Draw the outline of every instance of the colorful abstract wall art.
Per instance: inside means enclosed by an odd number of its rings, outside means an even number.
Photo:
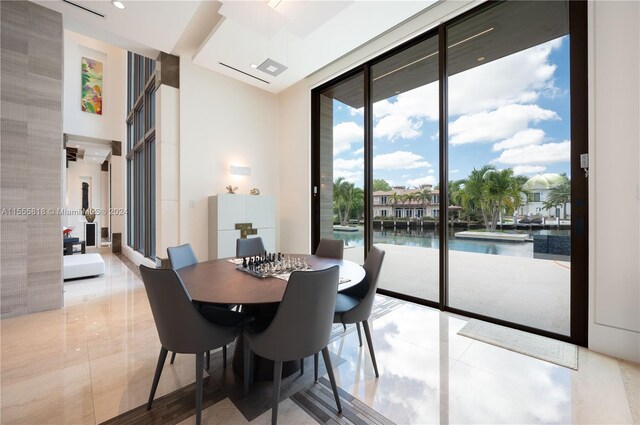
[[[103,66],[102,62],[87,58],[82,57],[82,96],[81,101],[82,111],[102,115],[102,104]]]

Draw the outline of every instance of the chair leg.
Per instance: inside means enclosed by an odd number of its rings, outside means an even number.
[[[278,409],[280,392],[282,369],[282,361],[274,361],[274,368],[273,391],[272,414],[272,425],[277,425]]]
[[[170,364],[174,364],[174,363],[176,356],[176,352],[173,352],[171,357]]]
[[[304,373],[304,358],[300,359],[300,375],[303,375]]]
[[[378,369],[373,346],[372,341],[372,339],[367,319],[362,322],[365,333],[366,338],[372,360],[373,365],[376,377],[379,377]]]
[[[206,369],[209,370],[210,368],[210,351],[207,351],[206,354]]]
[[[148,401],[147,406],[147,410],[151,409],[153,401],[158,384],[166,358],[168,351],[166,348],[162,347],[161,348],[159,355],[156,369]]]
[[[196,413],[196,425],[201,425],[202,396],[203,398],[203,366],[204,358],[203,353],[197,353],[196,356]]]
[[[346,325],[347,324],[343,323],[343,330],[346,331]]]
[[[362,347],[362,337],[361,333],[360,324],[359,322],[356,322],[357,331],[359,340],[359,346]]]
[[[248,342],[247,337],[244,340],[244,350],[243,354],[244,358],[244,396],[248,396],[249,392],[249,388],[251,369],[251,353]]]
[[[318,380],[318,367],[319,353],[315,353],[314,356],[314,382],[317,382]]]
[[[224,345],[222,350],[223,356],[223,368],[226,368],[227,366],[227,347],[228,346]]]
[[[336,383],[334,374],[333,369],[331,364],[329,352],[326,346],[322,351],[324,362],[329,375],[330,381],[332,388],[337,407],[338,413],[342,413],[342,410]]]

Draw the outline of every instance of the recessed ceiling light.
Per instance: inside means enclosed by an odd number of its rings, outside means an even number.
[[[481,56],[477,58],[477,61],[480,62],[484,61],[486,58],[483,56]]]
[[[124,10],[126,7],[123,2],[116,0],[112,0],[111,3],[117,8],[121,10]]]
[[[258,65],[254,63],[253,62],[250,66],[255,69],[258,68]]]
[[[267,4],[268,4],[268,6],[274,9],[276,9],[278,7],[282,0],[269,0]]]

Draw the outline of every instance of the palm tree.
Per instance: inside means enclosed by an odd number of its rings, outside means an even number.
[[[355,211],[358,205],[361,204],[363,205],[364,197],[364,193],[362,189],[357,187],[352,183],[348,182],[344,182],[344,213],[342,217],[342,225],[347,225],[353,211]]]
[[[345,196],[346,185],[348,182],[342,177],[338,177],[333,184],[333,203],[334,213],[338,216],[338,220],[341,224],[343,222],[342,209],[343,211]]]
[[[426,213],[426,208],[428,203],[432,201],[432,196],[431,189],[427,187],[421,187],[420,191],[416,193],[416,199],[420,201],[422,203],[423,213],[423,218]]]
[[[401,197],[401,195],[399,195],[395,192],[393,192],[392,195],[389,196],[390,201],[391,199],[392,207],[392,217],[396,218],[395,217],[395,212],[397,205],[397,204]]]
[[[512,168],[497,171],[493,165],[485,165],[479,169],[474,168],[468,178],[461,184],[457,195],[460,199],[464,208],[470,211],[476,209],[480,211],[488,231],[495,231],[500,213],[512,214],[523,202],[523,193],[527,198],[528,192],[522,188],[523,182],[526,178],[522,176],[514,176]]]
[[[551,189],[543,205],[546,210],[562,205],[563,207],[563,216],[566,220],[567,215],[566,212],[567,204],[570,204],[571,200],[571,186],[570,181],[564,173],[563,176],[563,182],[556,186]]]
[[[409,192],[403,195],[405,200],[404,201],[408,203],[410,208],[411,208],[411,203],[415,200],[417,200],[417,193]]]
[[[498,170],[489,171],[485,176],[486,183],[484,196],[488,198],[491,221],[490,231],[495,231],[501,212],[511,216],[524,202],[523,199],[527,199],[528,192],[521,187],[526,181],[526,177],[520,176],[514,176],[513,169],[509,168],[497,171]]]

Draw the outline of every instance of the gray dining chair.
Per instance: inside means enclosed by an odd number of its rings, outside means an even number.
[[[204,354],[213,349],[219,348],[231,342],[240,334],[243,325],[253,319],[249,316],[223,309],[218,309],[224,316],[225,326],[207,320],[195,307],[178,274],[172,269],[154,269],[141,265],[140,270],[161,344],[161,348],[147,405],[147,411],[151,409],[156,390],[159,382],[168,351],[196,355],[196,423],[201,424],[201,415],[203,384],[203,370]]]
[[[250,238],[244,239],[238,238],[236,242],[236,258],[249,257],[256,256],[265,252],[265,248],[261,237],[256,237],[254,238]]]
[[[344,255],[344,244],[343,240],[337,240],[322,238],[319,243],[314,255],[324,257],[339,259],[343,259]]]
[[[272,416],[272,425],[277,423],[278,409],[283,361],[293,361],[321,352],[328,372],[337,407],[339,414],[342,410],[327,346],[329,341],[335,307],[339,273],[339,266],[334,266],[325,270],[291,273],[283,298],[273,319],[267,328],[259,333],[252,333],[249,328],[244,330],[244,392],[248,395],[252,369],[251,365],[252,353],[274,361]]]
[[[181,269],[198,263],[197,258],[190,244],[185,244],[174,247],[168,247],[167,252],[171,268],[176,271]],[[227,362],[227,348],[225,344],[223,347],[223,363],[226,368]],[[212,304],[213,307],[229,309],[234,307],[233,305],[221,304]],[[206,369],[209,369],[210,365],[210,352],[206,352]],[[206,310],[211,307],[207,305],[197,305],[196,307],[200,310]],[[170,364],[174,364],[177,353],[173,352],[170,360]]]
[[[197,257],[196,257],[190,244],[189,243],[174,247],[168,247],[167,252],[169,259],[170,265],[173,270],[178,270],[198,263]]]
[[[365,278],[358,284],[339,292],[337,295],[334,323],[351,324],[355,323],[358,327],[358,334],[360,341],[360,346],[362,346],[362,341],[359,327],[359,323],[362,323],[370,353],[376,377],[379,376],[368,320],[371,314],[379,278],[381,268],[385,255],[384,251],[374,246],[371,249],[365,261],[364,267],[365,271]],[[318,361],[317,354],[314,358],[314,379],[318,380]]]

